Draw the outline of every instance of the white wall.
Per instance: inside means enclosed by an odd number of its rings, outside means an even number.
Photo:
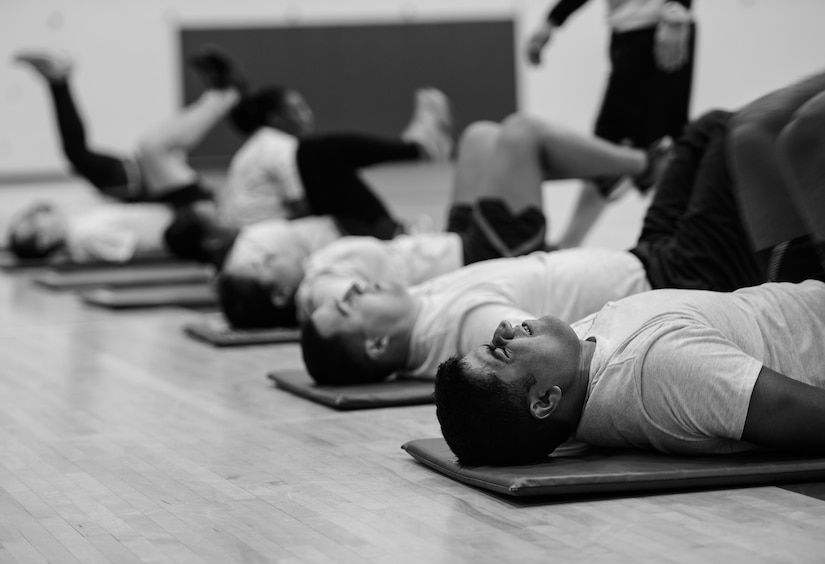
[[[517,53],[521,55],[523,40],[544,14],[549,2],[537,0],[294,0],[0,0],[0,176],[64,171],[44,86],[26,69],[10,63],[13,53],[24,47],[45,47],[66,50],[78,60],[73,84],[81,106],[91,126],[93,142],[102,148],[128,150],[137,134],[172,113],[180,101],[176,35],[177,28],[202,25],[295,25],[310,23],[474,19],[514,15],[519,23]],[[820,0],[695,0],[700,30],[693,113],[720,106],[733,107],[824,65],[825,34],[819,29],[825,19],[825,3]],[[529,69],[520,59],[519,76],[521,109],[582,129],[590,129],[607,72],[604,3],[594,0],[572,18],[556,38],[541,69]]]

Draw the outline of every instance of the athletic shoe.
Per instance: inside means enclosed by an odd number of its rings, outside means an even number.
[[[449,100],[443,92],[434,88],[424,88],[416,91],[415,109],[411,121],[400,137],[404,140],[415,143],[420,146],[429,160],[437,161],[448,161],[453,151],[452,126],[452,117]]]
[[[673,142],[672,138],[666,136],[651,144],[646,151],[647,157],[647,163],[645,169],[640,173],[632,177],[633,181],[637,189],[640,193],[645,194],[656,185],[666,168],[673,150]]]
[[[237,70],[231,58],[221,49],[212,45],[206,45],[190,57],[190,65],[201,77],[205,84],[210,88],[222,90],[229,88],[236,88],[242,92],[246,89],[246,83]]]
[[[16,62],[26,63],[45,78],[48,82],[58,82],[66,80],[72,68],[72,60],[67,56],[54,53],[42,52],[20,52],[15,57]]]

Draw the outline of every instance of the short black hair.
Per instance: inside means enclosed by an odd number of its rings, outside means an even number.
[[[49,257],[59,250],[65,244],[61,241],[57,241],[50,245],[45,247],[38,244],[36,233],[31,233],[25,237],[20,235],[13,227],[9,233],[8,242],[9,248],[16,258],[23,259],[41,259]]]
[[[329,386],[373,383],[381,381],[390,376],[393,371],[367,356],[366,351],[361,347],[353,347],[350,342],[352,338],[342,334],[336,335],[326,338],[321,335],[314,321],[310,319],[303,326],[301,332],[301,346],[304,362],[309,374],[317,384]]]
[[[547,456],[572,433],[572,427],[564,424],[544,424],[531,416],[526,401],[526,392],[535,380],[526,379],[522,382],[510,384],[503,382],[491,372],[483,375],[474,374],[466,361],[454,355],[438,367],[435,386],[436,412],[444,438],[461,463],[467,465],[513,465],[534,462]]]
[[[220,268],[225,260],[238,234],[237,230],[223,232],[212,226],[207,225],[203,219],[196,213],[194,205],[177,208],[172,222],[166,229],[164,233],[164,241],[167,248],[176,258],[211,264]]]
[[[256,329],[278,327],[297,327],[296,307],[294,300],[288,300],[285,306],[276,306],[272,301],[272,289],[268,287],[253,277],[234,273],[224,270],[218,275],[217,286],[220,307],[231,326],[240,329]]]
[[[247,135],[252,133],[266,124],[269,115],[282,113],[285,107],[288,89],[278,86],[261,87],[256,91],[244,97],[230,112],[230,121],[239,131]]]

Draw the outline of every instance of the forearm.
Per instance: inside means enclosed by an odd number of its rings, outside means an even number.
[[[791,379],[764,366],[760,372],[753,390],[742,435],[742,440],[768,447],[790,450],[825,451],[825,390]]]

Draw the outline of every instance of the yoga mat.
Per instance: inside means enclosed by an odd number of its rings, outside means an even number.
[[[279,388],[309,400],[340,410],[350,410],[428,404],[433,403],[434,382],[430,381],[399,378],[381,383],[349,386],[318,386],[304,370],[273,372],[267,375]]]
[[[546,460],[532,464],[515,466],[463,466],[458,464],[455,456],[442,438],[412,440],[401,446],[417,461],[434,470],[464,484],[511,496],[562,496],[592,494],[638,493],[658,490],[711,489],[821,480],[825,479],[825,459],[768,451],[701,457],[680,457],[642,451],[600,449],[578,446],[565,452],[564,445]]]
[[[152,286],[182,284],[208,283],[213,275],[212,268],[204,265],[171,263],[164,266],[155,265],[151,266],[124,265],[118,268],[96,268],[69,270],[54,270],[43,273],[33,278],[34,283],[53,290],[76,290],[99,287],[123,287]]]
[[[149,253],[138,256],[126,263],[86,262],[71,262],[64,257],[54,258],[20,259],[7,249],[0,249],[0,270],[7,271],[27,270],[39,268],[48,268],[61,271],[110,268],[115,269],[136,265],[144,265],[148,266],[174,264],[195,264],[182,261],[165,253]]]
[[[228,325],[222,313],[205,315],[203,320],[184,325],[183,329],[186,334],[195,339],[212,345],[216,347],[226,347],[286,343],[297,343],[300,339],[300,330],[296,328],[248,329],[236,329]]]
[[[190,284],[188,285],[162,286],[156,286],[141,288],[99,288],[86,291],[80,294],[81,299],[87,304],[112,309],[144,308],[169,306],[198,307],[217,305],[217,300],[214,290],[207,284]]]

